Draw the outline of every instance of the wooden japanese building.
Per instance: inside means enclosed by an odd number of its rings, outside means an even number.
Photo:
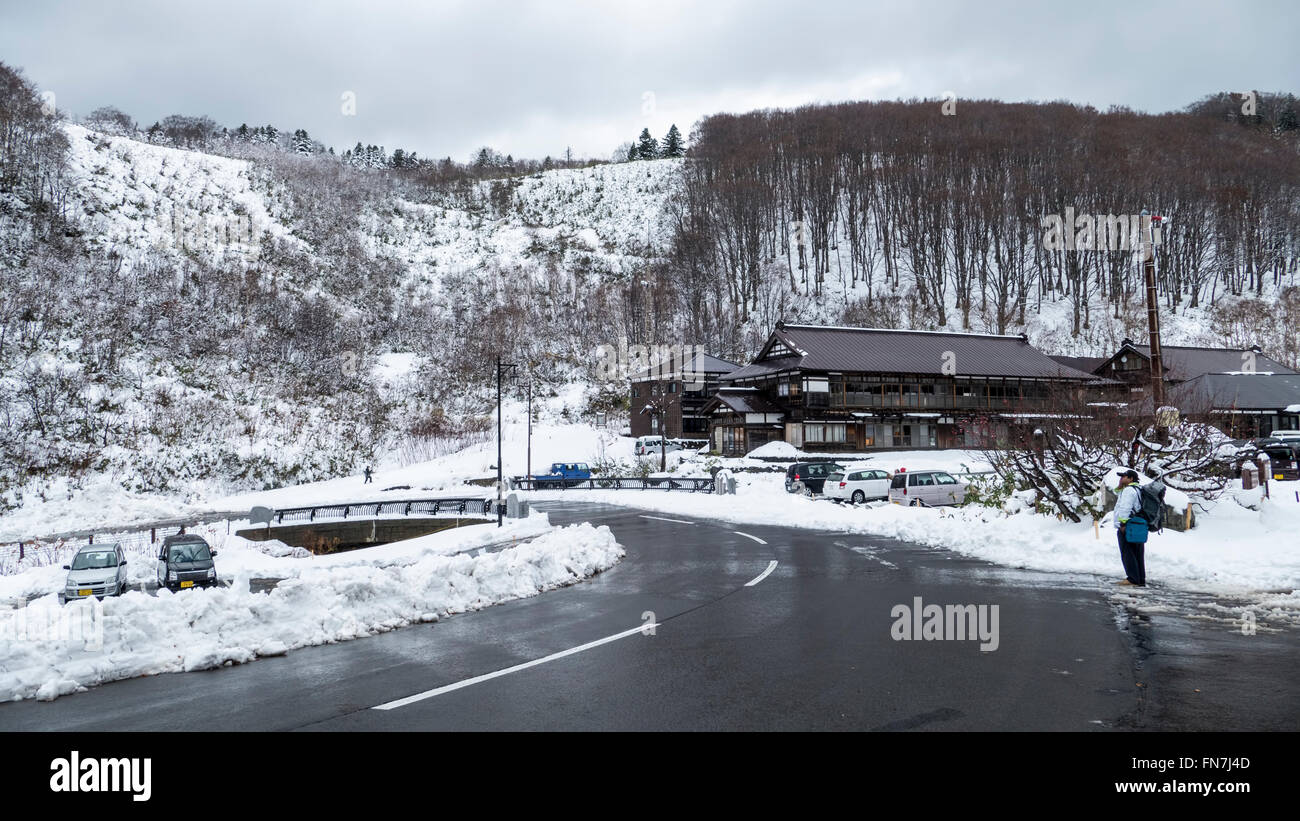
[[[1063,401],[1085,406],[1085,391],[1117,383],[1055,361],[1030,345],[1026,337],[978,334],[778,324],[756,358],[749,364],[722,377],[723,388],[703,407],[712,419],[711,445],[726,455],[740,455],[770,441],[783,440],[805,451],[856,452],[883,449],[976,447],[1016,426],[1059,412]]]

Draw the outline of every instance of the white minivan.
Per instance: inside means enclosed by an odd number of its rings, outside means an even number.
[[[660,453],[662,448],[663,452],[671,452],[683,449],[678,443],[671,439],[662,445],[662,437],[657,435],[637,437],[634,446],[634,455],[641,456]]]

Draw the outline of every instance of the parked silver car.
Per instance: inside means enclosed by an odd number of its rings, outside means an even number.
[[[64,589],[59,595],[60,603],[83,598],[121,595],[127,588],[127,560],[121,547],[115,543],[105,544],[88,544],[80,547],[68,565],[62,567],[69,571]]]
[[[924,470],[912,472],[901,470],[893,475],[889,492],[889,501],[897,504],[926,506],[959,505],[965,502],[966,485],[947,472],[935,470]]]

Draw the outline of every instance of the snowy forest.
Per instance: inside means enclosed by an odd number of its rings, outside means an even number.
[[[1296,284],[1300,129],[1293,95],[1259,95],[1256,115],[1242,116],[1240,95],[1210,95],[1181,113],[1153,116],[1120,109],[1103,113],[1076,105],[959,101],[945,114],[939,103],[857,103],[709,117],[699,125],[683,174],[684,196],[676,207],[673,258],[686,297],[679,309],[685,327],[716,328],[718,342],[735,336],[728,325],[786,315],[811,301],[842,308],[845,323],[1003,333],[1024,327],[1051,302],[1061,304],[1059,333],[1086,338],[1102,312],[1117,320],[1144,322],[1140,270],[1131,252],[1081,253],[1044,251],[1042,220],[1045,215],[1157,213],[1171,218],[1160,247],[1160,293],[1167,309],[1219,307],[1221,297],[1282,298],[1278,326],[1243,327],[1241,313],[1274,313],[1262,304],[1229,299],[1215,317],[1238,345],[1243,334],[1294,365],[1300,353],[1296,333],[1300,292],[1286,290]]]

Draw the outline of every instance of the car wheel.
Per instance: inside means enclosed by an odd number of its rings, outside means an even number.
[[[852,502],[855,504],[860,504],[865,501],[865,497],[862,491],[855,491],[852,495]]]

